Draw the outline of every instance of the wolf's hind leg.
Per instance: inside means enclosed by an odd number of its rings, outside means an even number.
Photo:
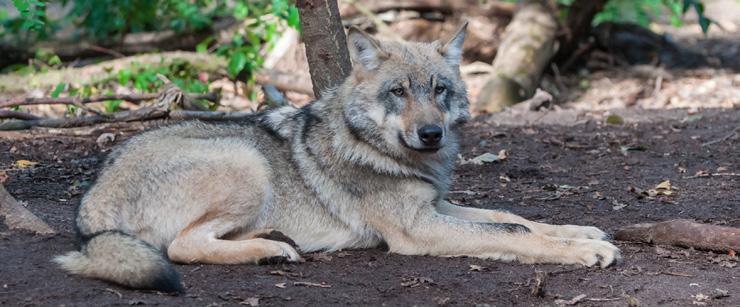
[[[186,263],[230,264],[289,262],[299,262],[301,258],[295,249],[289,243],[261,238],[254,238],[243,240],[228,240],[217,237],[215,233],[207,225],[203,227],[184,231],[171,243],[168,249],[168,256],[173,262]]]
[[[477,222],[511,223],[523,225],[530,229],[532,232],[554,237],[578,239],[593,239],[604,240],[609,237],[605,232],[595,227],[588,226],[568,225],[553,225],[531,221],[517,215],[509,213],[505,211],[465,207],[457,206],[445,201],[441,201],[437,206],[437,211],[440,213],[466,220]]]

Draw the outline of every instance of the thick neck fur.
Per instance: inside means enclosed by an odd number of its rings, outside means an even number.
[[[295,124],[292,140],[293,153],[302,155],[314,161],[316,166],[329,178],[346,179],[348,173],[360,176],[364,173],[387,176],[414,177],[433,184],[438,191],[439,197],[443,197],[448,190],[450,174],[459,147],[455,141],[434,153],[426,153],[409,151],[404,153],[390,153],[364,139],[346,123],[343,107],[344,103],[340,97],[349,97],[344,91],[351,92],[351,82],[346,82],[343,86],[325,93],[321,99],[298,110],[295,117],[300,118]],[[352,168],[352,173],[346,170]]]

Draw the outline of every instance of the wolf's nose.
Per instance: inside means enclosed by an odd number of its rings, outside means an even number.
[[[434,146],[438,145],[443,135],[443,131],[441,127],[437,125],[424,125],[418,130],[418,134],[422,142],[426,146]]]

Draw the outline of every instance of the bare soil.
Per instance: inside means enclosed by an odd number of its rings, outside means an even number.
[[[623,242],[615,242],[623,250],[624,262],[609,269],[554,265],[527,265],[474,259],[392,255],[380,249],[308,254],[306,263],[294,265],[177,265],[188,293],[178,296],[129,290],[108,283],[69,276],[50,263],[52,257],[76,248],[72,225],[75,208],[109,147],[101,149],[95,140],[102,131],[118,133],[117,144],[131,133],[108,127],[83,137],[46,132],[5,134],[0,140],[0,167],[7,175],[6,190],[61,233],[48,238],[10,231],[0,223],[0,305],[155,305],[179,306],[253,305],[438,305],[544,306],[561,304],[580,295],[586,296],[576,303],[582,306],[622,306],[639,301],[640,306],[740,306],[740,287],[736,255]],[[605,124],[595,119],[569,127],[553,125],[523,126],[497,126],[482,118],[471,123],[464,129],[462,157],[468,159],[486,152],[508,151],[508,158],[500,163],[458,166],[449,198],[454,202],[484,208],[502,208],[542,222],[594,225],[611,232],[627,224],[685,218],[718,225],[740,226],[740,147],[736,128],[740,126],[740,108],[694,114],[685,118],[652,123]],[[679,189],[675,195],[641,199],[628,188],[650,189],[665,179]],[[539,271],[545,277],[542,297],[531,294]],[[35,167],[18,168],[16,160],[39,162]],[[692,178],[698,171],[726,174]],[[716,139],[723,141],[701,146]]]

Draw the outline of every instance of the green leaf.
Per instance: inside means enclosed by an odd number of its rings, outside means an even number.
[[[132,72],[128,69],[123,69],[119,71],[118,72],[118,81],[119,85],[124,86],[126,86],[131,79]]]
[[[246,4],[240,2],[238,3],[237,3],[234,9],[234,17],[240,20],[244,19],[248,16],[249,10],[249,9]]]
[[[247,57],[245,53],[241,52],[236,52],[230,57],[227,69],[230,76],[234,78],[243,70],[247,63]]]
[[[55,55],[54,55],[48,60],[47,64],[51,66],[53,66],[62,64],[62,62],[59,56]]]
[[[197,45],[196,48],[196,52],[201,53],[207,53],[208,49],[208,46],[216,39],[213,37],[208,37]]]
[[[288,11],[288,16],[287,21],[288,25],[300,31],[301,28],[300,23],[300,19],[299,12],[295,5],[291,5]]]
[[[112,113],[117,111],[119,109],[118,108],[123,101],[121,100],[110,100],[108,101],[104,101],[103,103],[104,109],[106,113]]]
[[[52,98],[56,98],[66,89],[67,85],[66,83],[59,83],[51,93],[50,95]]]

